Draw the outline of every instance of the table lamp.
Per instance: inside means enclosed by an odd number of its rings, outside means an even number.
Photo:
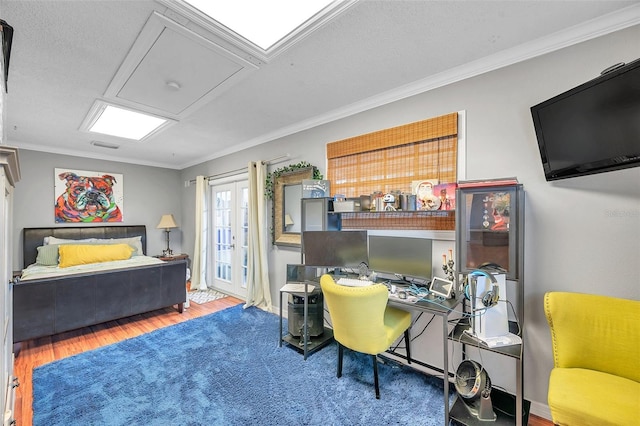
[[[284,222],[285,228],[287,228],[294,225],[294,222],[290,214],[287,214],[286,213]]]
[[[160,221],[157,227],[159,229],[164,228],[166,233],[166,239],[167,247],[163,252],[163,256],[172,256],[173,252],[170,248],[170,239],[169,234],[171,229],[178,227],[172,214],[167,214],[162,216]]]

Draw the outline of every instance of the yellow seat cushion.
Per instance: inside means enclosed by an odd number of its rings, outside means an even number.
[[[96,263],[119,260],[125,260],[130,258],[135,249],[127,244],[110,244],[106,245],[59,245],[59,267],[62,268],[78,265]]]
[[[640,424],[640,383],[626,378],[593,370],[578,368],[554,368],[550,376],[548,400],[554,423],[561,426],[569,425],[584,426],[602,426],[613,425],[622,426]]]

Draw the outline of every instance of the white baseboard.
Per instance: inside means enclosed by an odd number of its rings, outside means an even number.
[[[533,401],[531,401],[530,409],[530,413],[548,420],[552,420],[550,410],[548,406],[548,405],[539,402]]]

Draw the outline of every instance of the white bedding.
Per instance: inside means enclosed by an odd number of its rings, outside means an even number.
[[[160,264],[165,262],[155,257],[145,256],[134,256],[129,259],[73,266],[64,268],[56,266],[45,266],[36,264],[35,263],[22,270],[21,281],[36,279],[67,276],[68,275],[106,271],[110,270]]]

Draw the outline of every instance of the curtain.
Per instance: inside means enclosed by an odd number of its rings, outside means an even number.
[[[206,275],[206,221],[205,217],[206,211],[206,198],[207,178],[204,176],[196,176],[196,183],[195,206],[195,241],[192,264],[192,268],[191,289],[207,290]]]
[[[248,248],[247,271],[247,299],[244,307],[257,306],[271,312],[272,308],[267,257],[268,230],[266,224],[266,207],[265,195],[266,165],[261,161],[259,162],[250,162],[248,166],[249,174]]]

